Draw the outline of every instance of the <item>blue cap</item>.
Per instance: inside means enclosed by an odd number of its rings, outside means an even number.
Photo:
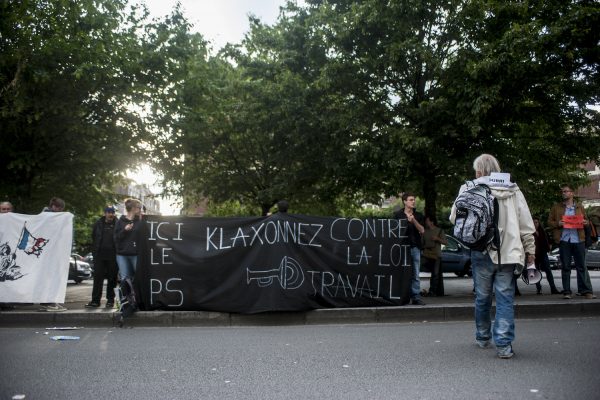
[[[115,208],[113,206],[109,206],[104,209],[104,212],[115,213]]]

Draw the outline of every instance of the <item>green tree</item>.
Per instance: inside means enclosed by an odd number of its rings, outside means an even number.
[[[179,115],[176,145],[166,142],[165,159],[181,161],[170,177],[181,191],[219,201],[237,200],[261,206],[264,214],[280,197],[295,200],[313,212],[336,213],[402,190],[414,191],[425,200],[425,212],[436,215],[437,205],[450,203],[460,182],[473,176],[471,161],[482,152],[494,153],[527,193],[534,208],[543,209],[552,200],[557,182],[565,180],[580,182],[585,178],[576,168],[584,159],[598,159],[598,113],[586,106],[598,103],[597,40],[598,5],[590,1],[563,2],[471,0],[387,1],[309,0],[305,9],[289,2],[274,27],[266,26],[252,18],[250,32],[240,46],[232,46],[188,76],[182,88],[187,107]]]
[[[599,104],[600,88],[599,84],[600,34],[596,28],[600,22],[600,6],[597,1],[578,1],[475,1],[471,3],[471,17],[465,20],[465,32],[473,47],[461,49],[463,62],[456,67],[455,75],[462,80],[462,84],[452,86],[450,95],[456,102],[457,117],[461,116],[471,126],[474,133],[468,155],[473,158],[478,152],[485,151],[497,155],[504,169],[510,172],[526,194],[531,208],[536,212],[544,212],[558,196],[560,182],[578,186],[586,182],[586,175],[579,167],[586,160],[600,160],[599,112],[589,106]]]
[[[125,5],[118,2],[106,2],[102,5],[95,1],[73,2],[67,1],[31,2],[5,1],[0,4],[1,16],[0,20],[2,56],[0,63],[0,113],[1,147],[0,167],[4,173],[0,176],[0,195],[13,201],[20,212],[39,212],[53,195],[64,197],[72,209],[87,210],[89,204],[97,205],[103,198],[103,188],[114,182],[114,173],[134,164],[136,143],[140,135],[140,119],[127,109],[131,94],[132,68],[137,57],[131,43],[136,37],[120,27],[126,20],[120,9]]]
[[[231,46],[209,61],[207,66],[199,62],[194,63],[181,93],[186,105],[178,122],[175,142],[165,143],[163,160],[183,160],[166,178],[192,201],[204,196],[218,202],[235,201],[258,206],[265,215],[279,199],[287,198],[295,212],[334,213],[340,198],[346,194],[352,196],[347,185],[337,177],[346,164],[346,150],[352,142],[352,137],[342,125],[350,122],[330,117],[338,113],[339,100],[317,83],[325,59],[325,48],[311,47],[306,38],[310,25],[283,17],[274,27],[265,26],[255,19],[251,19],[251,31],[242,46]],[[307,15],[298,11],[299,18]]]
[[[426,200],[425,212],[436,214],[436,204],[452,201],[460,181],[474,177],[470,162],[481,152],[496,154],[503,165],[531,196],[534,207],[543,207],[553,200],[557,181],[583,181],[577,165],[588,159],[598,159],[598,112],[586,106],[598,103],[598,30],[593,30],[599,21],[598,3],[593,1],[550,2],[435,0],[426,1],[340,0],[308,0],[312,29],[323,42],[328,57],[320,80],[334,83],[328,87],[346,102],[345,112],[361,116],[363,131],[355,134],[354,151],[350,153],[347,181],[357,192],[394,194],[400,189],[415,191]]]
[[[359,113],[366,129],[358,134],[350,159],[351,166],[346,182],[354,181],[356,190],[371,196],[396,194],[400,191],[414,191],[426,200],[426,212],[435,213],[440,183],[456,182],[453,172],[462,159],[468,138],[454,118],[451,103],[446,96],[446,87],[449,83],[451,67],[455,62],[458,50],[466,45],[460,24],[466,13],[465,1],[341,1],[309,1],[314,21],[314,27],[320,34],[328,51],[328,63],[324,74],[337,85],[332,87],[347,104],[346,113]]]
[[[178,42],[172,39],[189,26],[178,9],[162,21],[147,22],[147,12],[139,7],[130,9],[126,0],[87,0],[17,1],[0,1],[0,145],[0,198],[12,200],[19,212],[38,213],[52,195],[64,198],[68,209],[85,218],[92,213],[98,212],[107,201],[114,201],[112,187],[123,178],[124,172],[146,158],[147,150],[155,138],[149,134],[162,127],[157,124],[149,127],[147,117],[155,107],[165,101],[171,85],[170,79],[178,65]]]

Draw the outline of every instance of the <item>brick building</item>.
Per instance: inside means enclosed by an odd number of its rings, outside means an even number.
[[[160,203],[156,198],[155,194],[153,194],[146,184],[141,184],[132,183],[115,187],[115,193],[124,198],[135,198],[140,200],[146,207],[146,214],[153,215],[160,215]],[[119,214],[125,214],[124,202],[120,202],[116,207]]]
[[[580,198],[585,207],[592,206],[600,206],[600,169],[596,163],[591,160],[582,167],[588,172],[590,180],[591,181],[589,185],[580,188],[576,190],[576,197]]]

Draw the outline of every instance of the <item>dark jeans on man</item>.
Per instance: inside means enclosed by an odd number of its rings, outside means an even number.
[[[429,294],[435,296],[444,296],[444,291],[443,274],[441,270],[441,263],[439,258],[435,259],[424,257],[425,263],[425,269],[431,271]]]
[[[118,270],[116,262],[116,256],[109,258],[100,258],[94,260],[94,273],[92,297],[92,302],[96,303],[100,303],[102,295],[103,284],[105,279],[107,280],[107,289],[106,296],[107,302],[114,303],[115,294],[114,291],[117,281],[117,276]]]
[[[559,249],[562,266],[561,276],[562,274],[563,294],[571,294],[570,284],[571,270],[571,257],[574,260],[577,273],[577,283],[578,291],[582,296],[588,293],[592,293],[592,288],[591,284],[585,263],[585,246],[583,242],[577,243],[573,243],[561,241],[559,245]]]

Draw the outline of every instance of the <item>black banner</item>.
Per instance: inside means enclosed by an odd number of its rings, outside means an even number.
[[[147,310],[197,310],[244,313],[302,310],[333,307],[386,306],[406,304],[409,300],[411,275],[409,247],[405,243],[406,220],[390,219],[362,219],[330,218],[278,213],[268,217],[244,218],[209,218],[148,216],[146,238],[141,244],[136,278],[141,308]]]

